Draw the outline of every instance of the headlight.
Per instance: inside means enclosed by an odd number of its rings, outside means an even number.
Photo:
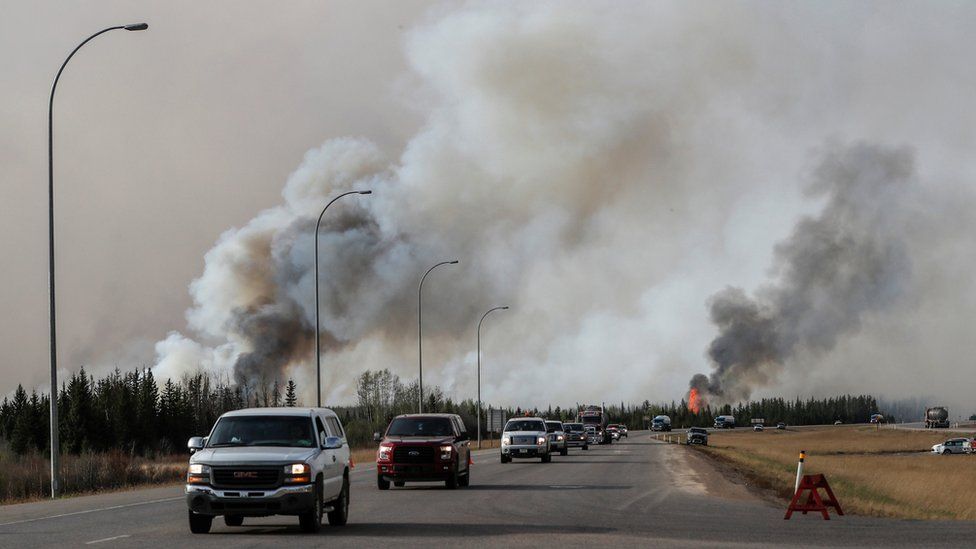
[[[309,465],[304,463],[298,463],[284,466],[285,479],[284,479],[285,483],[307,483],[311,482],[311,470]]]
[[[440,458],[443,460],[450,460],[452,455],[453,447],[450,445],[443,445],[439,448],[441,453]]]
[[[565,439],[564,435],[557,435],[557,441],[563,441]]]
[[[187,484],[209,484],[210,474],[210,466],[197,463],[189,464],[187,478]]]
[[[393,446],[387,445],[380,445],[379,447],[377,459],[380,461],[388,461],[392,458],[393,450]]]
[[[546,437],[544,437],[540,436],[539,438],[538,436],[537,443],[539,445],[544,445],[546,441]]]
[[[502,445],[510,445],[511,443],[511,437],[507,435],[506,435],[502,437]]]

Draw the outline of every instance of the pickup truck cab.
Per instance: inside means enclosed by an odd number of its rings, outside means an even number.
[[[324,513],[328,515],[329,524],[337,526],[346,524],[348,518],[350,454],[344,431],[336,414],[327,408],[245,408],[224,414],[217,421],[208,437],[192,437],[187,445],[191,452],[185,489],[190,531],[194,533],[209,533],[214,517],[223,515],[226,526],[241,526],[245,517],[277,515],[297,515],[302,529],[307,532],[319,531]]]
[[[374,433],[374,439],[380,443],[377,453],[377,487],[381,490],[388,490],[391,482],[398,487],[404,486],[406,482],[444,482],[448,489],[468,486],[471,480],[469,437],[462,419],[457,414],[409,414],[398,416],[392,420],[384,433]]]

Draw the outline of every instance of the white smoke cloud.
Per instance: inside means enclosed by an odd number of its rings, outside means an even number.
[[[458,257],[462,265],[440,268],[425,286],[425,383],[441,385],[457,398],[474,396],[474,327],[484,309],[505,303],[513,309],[492,317],[485,333],[485,398],[507,404],[604,400],[609,393],[626,399],[669,398],[684,391],[687,375],[700,369],[712,331],[704,304],[708,295],[728,284],[753,287],[798,213],[810,208],[798,194],[797,176],[811,149],[834,131],[864,130],[872,138],[881,115],[855,128],[830,106],[850,107],[834,85],[846,75],[826,73],[832,63],[842,63],[855,33],[844,26],[842,39],[819,50],[803,42],[829,21],[823,16],[735,4],[699,11],[680,4],[490,3],[438,10],[409,34],[405,52],[419,84],[413,100],[426,122],[401,153],[386,155],[367,139],[336,138],[309,152],[285,185],[282,204],[223,234],[207,256],[203,274],[190,285],[195,306],[187,313],[188,327],[208,347],[174,334],[157,345],[158,368],[170,373],[233,363],[239,376],[300,375],[312,380],[314,308],[312,242],[316,215],[332,196],[350,189],[373,189],[374,195],[346,197],[325,215],[321,234],[324,394],[332,401],[349,399],[353,377],[364,369],[389,368],[410,379],[416,368],[416,288],[423,270],[437,261]],[[900,77],[884,74],[877,86],[882,90]],[[852,20],[872,15],[851,7]]]

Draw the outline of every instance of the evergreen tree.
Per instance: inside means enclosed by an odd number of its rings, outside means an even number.
[[[296,385],[292,379],[289,379],[286,387],[285,400],[285,407],[295,407],[297,404]]]

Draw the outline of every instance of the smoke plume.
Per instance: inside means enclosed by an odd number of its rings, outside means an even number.
[[[800,351],[816,357],[833,349],[839,339],[857,333],[865,316],[883,311],[904,294],[911,272],[905,232],[910,225],[911,201],[918,197],[911,151],[866,144],[831,147],[814,171],[806,189],[810,198],[826,200],[818,216],[800,219],[789,238],[775,246],[774,280],[749,296],[740,288],[728,287],[709,299],[710,318],[719,332],[706,351],[714,367],[710,376],[696,374],[690,381],[690,389],[710,400],[732,402],[748,398],[755,388],[770,385],[784,366]]]

